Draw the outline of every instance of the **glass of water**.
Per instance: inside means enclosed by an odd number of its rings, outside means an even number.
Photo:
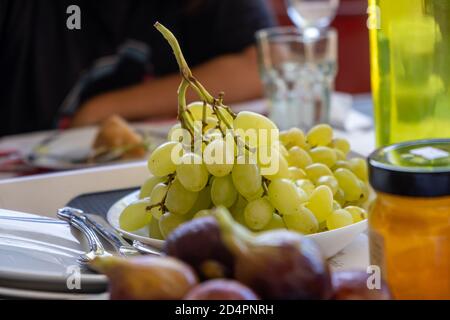
[[[333,29],[317,29],[318,33],[308,33],[293,27],[276,27],[259,31],[256,36],[257,40],[260,72],[266,97],[269,103],[269,116],[278,126],[282,130],[297,127],[307,130],[318,123],[329,123],[329,118],[331,94],[334,87],[334,79],[336,74],[337,42],[337,32]]]
[[[285,0],[285,1],[289,16],[296,26],[301,29],[314,28],[327,28],[335,16],[339,5],[339,0]]]

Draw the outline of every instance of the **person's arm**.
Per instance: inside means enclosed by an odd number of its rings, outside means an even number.
[[[146,119],[144,118],[175,116],[177,108],[177,89],[181,81],[180,74],[174,74],[137,85],[100,95],[86,102],[75,116],[72,123],[73,126],[83,126],[97,123],[103,120],[111,114],[117,114],[129,120]],[[252,99],[260,96],[262,91],[258,74],[256,48],[252,46],[240,53],[224,55],[213,59],[193,69],[194,76],[215,96],[221,91],[225,92],[225,102],[229,104],[238,101]],[[199,100],[191,90],[189,100]]]

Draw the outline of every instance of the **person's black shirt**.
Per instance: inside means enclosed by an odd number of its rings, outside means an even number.
[[[193,67],[218,55],[240,51],[254,42],[254,33],[259,29],[272,25],[272,20],[264,0],[107,0],[53,0],[49,1],[35,0],[0,0],[0,136],[17,133],[54,128],[64,100],[85,72],[100,58],[116,54],[121,46],[130,39],[146,44],[149,48],[144,71],[157,77],[177,71],[177,66],[167,43],[153,27],[154,21],[159,21],[171,29],[179,40],[187,60]],[[141,80],[144,68],[125,63],[115,80],[110,81],[98,91],[108,90],[127,85]],[[66,11],[69,5],[79,5],[81,12],[81,30],[69,30],[65,24],[70,15]]]

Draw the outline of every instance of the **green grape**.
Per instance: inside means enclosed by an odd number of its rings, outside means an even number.
[[[211,211],[206,209],[205,210],[201,210],[196,213],[193,217],[193,219],[196,219],[209,216],[211,215]]]
[[[340,138],[337,138],[333,139],[330,145],[330,147],[334,148],[341,151],[345,156],[350,152],[350,144],[348,141],[348,140]]]
[[[367,164],[365,160],[361,158],[353,158],[349,160],[349,162],[350,170],[360,179],[363,181],[367,182],[368,180],[368,171]]]
[[[233,184],[232,179],[230,175],[223,177],[216,177],[212,183],[211,192],[211,197],[212,201],[215,206],[223,206],[229,208],[234,204],[237,198],[238,194]]]
[[[362,194],[359,201],[360,201],[361,204],[367,203],[365,202],[368,201],[370,196],[370,191],[368,183],[365,182],[360,180],[359,183],[360,186],[362,191]]]
[[[308,197],[312,194],[315,189],[315,186],[310,180],[306,179],[300,179],[298,180],[294,183],[306,193]]]
[[[166,198],[165,203],[166,208],[173,214],[184,215],[188,213],[197,201],[199,194],[198,192],[193,192],[186,189],[181,183],[177,177],[169,187]]]
[[[198,193],[198,197],[195,203],[192,208],[191,208],[187,214],[187,215],[192,216],[198,212],[205,209],[209,209],[212,207],[211,194],[211,185],[207,185],[205,188]]]
[[[303,169],[312,164],[313,164],[313,161],[310,155],[306,151],[301,148],[297,146],[295,146],[290,149],[289,150],[289,154],[287,158],[288,162],[289,165],[297,167]]]
[[[277,146],[279,149],[280,154],[287,160],[287,159],[289,155],[289,153],[286,147],[282,144],[278,143],[278,146]]]
[[[353,222],[352,216],[347,210],[343,209],[338,209],[340,210],[333,211],[329,216],[326,221],[328,230],[332,230],[344,227],[352,224]]]
[[[359,181],[355,174],[349,170],[344,168],[340,168],[335,171],[334,174],[338,182],[340,187],[344,193],[344,199],[347,201],[355,201],[360,199],[363,194]]]
[[[232,215],[236,215],[234,214],[240,211],[242,211],[243,212],[248,203],[248,199],[247,201],[243,196],[239,195],[238,196],[236,201],[233,205],[230,209],[229,209]]]
[[[329,125],[325,124],[319,124],[311,129],[307,134],[307,141],[311,147],[322,146],[326,146],[330,144],[332,140],[333,135],[333,131],[331,127]]]
[[[315,163],[311,165],[310,165],[305,168],[305,171],[309,179],[314,183],[316,183],[318,179],[322,176],[324,176],[333,175],[332,171],[326,165],[319,163]]]
[[[222,177],[228,175],[231,171],[233,167],[234,163],[234,142],[231,140],[216,139],[207,145],[203,153],[203,157],[205,164],[206,168],[211,175],[218,177]]]
[[[307,147],[306,138],[304,132],[300,129],[295,127],[286,131],[280,132],[279,140],[280,138],[280,140],[287,149],[291,148],[295,146],[302,147],[300,148],[305,148]]]
[[[154,239],[163,240],[163,235],[162,237],[161,231],[159,225],[159,221],[156,219],[152,218],[148,226],[149,232],[149,237]]]
[[[360,207],[356,206],[349,206],[345,207],[345,210],[350,213],[352,217],[353,223],[356,223],[364,220],[367,219],[367,211]]]
[[[326,221],[324,221],[319,224],[319,228],[318,232],[324,232],[328,231],[327,224],[326,226]]]
[[[158,204],[162,204],[165,198],[168,191],[168,186],[164,183],[159,183],[154,187],[150,196],[150,206],[154,206]],[[156,206],[151,209],[150,212],[153,217],[158,220],[162,216],[163,212],[162,210],[162,206]]]
[[[290,167],[289,170],[289,174],[290,172],[289,178],[292,180],[298,180],[307,178],[307,176],[304,170],[301,169],[296,167]]]
[[[334,195],[334,200],[342,207],[344,206],[346,202],[344,197],[344,193],[342,189],[340,188],[339,187],[337,191]]]
[[[255,129],[278,130],[278,129],[274,122],[268,118],[260,114],[249,111],[243,111],[238,113],[237,117],[234,120],[234,129],[241,129],[245,130],[250,129]]]
[[[158,184],[163,182],[167,180],[167,177],[159,177],[153,176],[146,180],[144,184],[142,186],[140,190],[139,197],[139,199],[150,197],[152,191],[154,187]]]
[[[271,203],[278,211],[284,215],[295,214],[293,213],[299,212],[300,204],[306,202],[307,198],[307,194],[301,189],[296,186],[291,180],[285,179],[278,179],[271,181],[268,187],[268,191],[269,199]]]
[[[280,153],[277,147],[271,147],[270,149],[265,146],[261,146],[258,150],[258,164],[260,168],[262,175],[266,178],[270,180],[286,178],[290,178],[290,175],[288,163],[284,157]]]
[[[209,175],[207,170],[202,160],[202,157],[197,154],[191,153],[186,153],[180,160],[180,164],[176,168],[177,177],[182,185],[188,190],[193,192],[197,192],[201,190],[205,187],[208,182]]]
[[[269,222],[262,230],[265,231],[280,229],[285,229],[286,227],[282,217],[275,213],[273,213],[272,216],[271,220]]]
[[[155,176],[162,177],[166,176],[175,172],[176,168],[175,163],[179,160],[176,155],[179,155],[182,150],[182,145],[178,142],[167,142],[161,145],[153,151],[148,160],[148,168],[151,173]]]
[[[344,161],[346,160],[346,156],[341,150],[334,148],[336,149],[333,149],[336,155],[337,162],[338,161]]]
[[[251,196],[246,197],[245,199],[248,201],[250,201],[258,199],[262,197],[264,193],[264,190],[262,186],[258,191],[258,192]]]
[[[233,214],[233,218],[241,225],[247,227],[244,214],[244,209],[237,211]]]
[[[150,205],[155,207],[150,210],[150,212],[154,218],[158,220],[162,216],[163,212],[162,206],[154,206],[158,204],[162,204],[162,203],[166,197],[167,192],[169,188],[167,184],[160,182],[162,183],[159,183],[154,187],[150,196]]]
[[[342,209],[342,207],[338,201],[334,200],[333,201],[333,211],[337,210]]]
[[[332,192],[330,188],[322,185],[317,187],[311,195],[307,204],[306,203],[306,207],[312,211],[319,223],[325,221],[332,212],[333,204],[333,196]]]
[[[159,221],[159,227],[162,235],[164,239],[166,239],[170,233],[183,223],[187,221],[188,218],[186,216],[174,214],[169,212],[165,212],[162,216]]]
[[[219,120],[215,117],[216,116],[206,117],[206,126],[203,126],[203,124],[201,121],[197,121],[195,124],[196,128],[200,131],[204,130],[204,132],[211,130],[213,130],[217,128]]]
[[[205,139],[211,142],[218,139],[221,140],[223,140],[223,136],[221,131],[219,129],[215,128],[214,129],[210,129],[205,132],[204,135]]]
[[[337,179],[332,175],[328,175],[326,176],[322,176],[317,180],[316,184],[317,186],[324,185],[329,187],[333,194],[333,195],[338,191],[339,187],[339,185]]]
[[[187,107],[187,108],[194,119],[194,121],[201,121],[203,118],[203,113],[204,103],[201,101],[197,101],[190,103]],[[206,106],[206,117],[211,117],[214,115],[213,112],[213,108],[208,103]]]
[[[149,205],[149,197],[144,199],[138,200],[132,203],[125,208],[121,214],[119,218],[119,224],[122,229],[126,231],[135,231],[144,227],[148,224],[151,220],[152,215],[148,212],[147,208]]]
[[[276,125],[269,119],[263,115],[248,111],[243,111],[238,114],[234,120],[234,127],[238,135],[251,147],[256,147],[262,145],[270,146],[272,144],[271,131],[276,130],[278,139],[278,129]],[[263,140],[262,134],[266,134]]]
[[[368,184],[360,180],[358,180],[358,183],[361,189],[361,194],[358,200],[348,201],[346,201],[346,205],[348,206],[352,205],[357,206],[364,206],[369,199],[370,193]]]
[[[319,224],[313,212],[301,204],[299,212],[291,215],[283,215],[283,219],[286,226],[289,230],[293,230],[305,234],[311,234],[316,233],[319,229]]]
[[[182,140],[182,135],[183,137],[182,131],[182,127],[180,122],[177,122],[176,124],[172,126],[168,133],[167,138],[168,141],[179,142]]]
[[[319,146],[312,149],[311,149],[309,153],[312,159],[315,163],[320,163],[324,164],[329,167],[333,167],[335,164],[337,160],[337,158],[336,154],[334,150],[328,147],[323,146]]]
[[[204,103],[200,101],[196,101],[189,104],[187,108],[195,122],[195,126],[200,130],[203,126],[202,122],[203,117]],[[218,119],[214,113],[211,105],[207,104],[206,107],[206,114],[205,112],[206,120],[206,124],[205,131],[212,129],[216,127],[218,123]],[[231,125],[233,118],[226,112],[222,113]],[[222,128],[226,129],[223,125]]]
[[[232,170],[232,177],[233,183],[236,189],[242,196],[246,197],[251,197],[260,192],[262,185],[262,178],[257,164],[251,163],[245,163],[244,156],[238,157],[234,166]]]
[[[245,218],[244,215],[244,211],[248,203],[248,202],[243,196],[239,195],[237,200],[234,205],[230,208],[230,211],[234,219],[239,223],[244,226],[246,226]]]
[[[244,211],[244,216],[246,224],[250,229],[255,230],[260,230],[264,228],[270,221],[274,212],[274,208],[267,198],[259,198],[261,199],[254,200],[249,202]]]
[[[335,164],[332,169],[333,169],[333,171],[337,170],[338,169],[343,168],[351,170],[351,167],[348,161],[346,160],[337,160]]]

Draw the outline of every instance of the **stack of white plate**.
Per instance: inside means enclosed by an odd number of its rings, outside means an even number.
[[[86,244],[82,236],[71,228],[66,222],[18,212],[4,210],[0,210],[0,298],[54,299],[101,299],[106,297],[107,281],[106,277],[92,272],[80,266],[77,262],[77,257],[86,250]]]

